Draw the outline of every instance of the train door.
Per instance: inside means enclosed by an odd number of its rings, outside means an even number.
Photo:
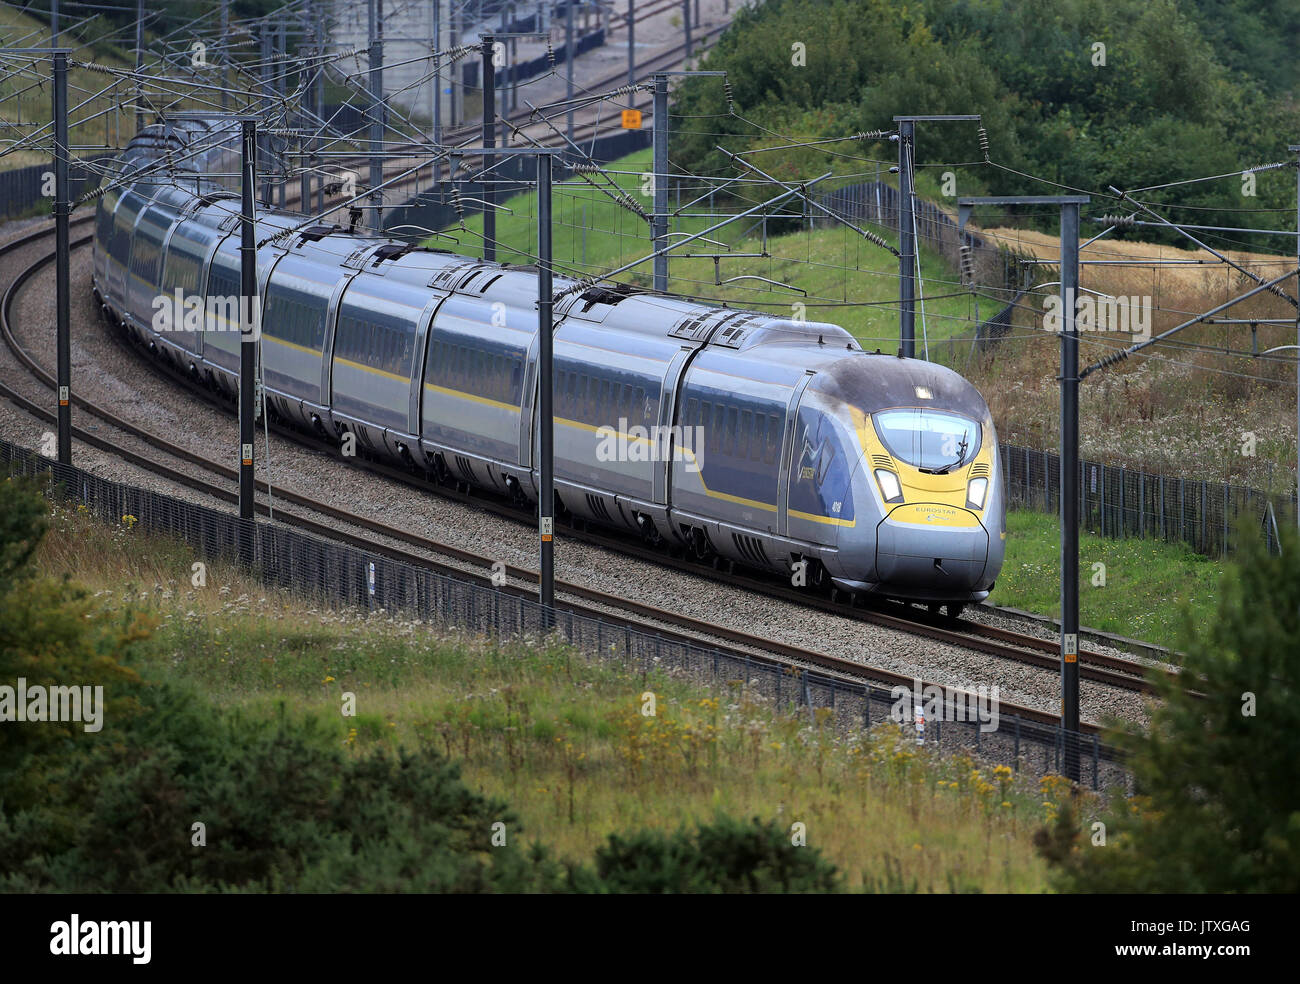
[[[778,535],[788,536],[788,517],[789,479],[793,457],[797,451],[795,443],[798,438],[797,423],[799,406],[806,388],[815,374],[815,370],[808,369],[797,383],[791,395],[786,414],[778,480],[777,504],[778,508]]]

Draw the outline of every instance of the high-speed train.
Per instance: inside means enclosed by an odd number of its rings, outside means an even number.
[[[554,333],[554,455],[557,508],[579,520],[635,532],[653,542],[838,589],[947,606],[949,616],[988,595],[1004,559],[1005,505],[997,440],[987,405],[969,381],[937,364],[866,351],[842,328],[615,287],[591,287],[557,276]],[[303,215],[259,206],[256,223],[258,285],[262,306],[260,365],[267,409],[274,417],[445,479],[535,502],[538,494],[538,288],[536,267],[495,263],[324,225],[308,225]],[[236,394],[241,339],[236,319],[214,301],[240,294],[237,125],[215,120],[157,123],[138,134],[101,185],[92,284],[104,317],[201,384]],[[158,321],[178,293],[195,301],[195,317]]]

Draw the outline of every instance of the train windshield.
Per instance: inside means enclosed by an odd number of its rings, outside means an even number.
[[[924,471],[942,474],[970,462],[980,450],[981,428],[978,422],[955,413],[925,408],[908,408],[882,411],[873,415],[876,431],[888,451],[896,458]]]

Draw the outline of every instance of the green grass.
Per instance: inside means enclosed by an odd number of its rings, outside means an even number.
[[[816,229],[769,236],[766,257],[726,258],[726,253],[758,253],[764,250],[761,229],[741,237],[754,220],[742,219],[705,238],[727,244],[724,248],[699,239],[681,248],[681,253],[722,253],[717,274],[711,258],[674,259],[669,262],[669,290],[673,293],[791,317],[794,303],[806,304],[806,318],[841,324],[867,348],[891,351],[898,345],[897,258],[842,226],[819,221]],[[553,254],[558,272],[579,275],[604,273],[651,253],[648,222],[576,176],[555,186],[553,197]],[[936,342],[970,330],[974,309],[968,296],[938,298],[953,292],[957,274],[939,255],[922,248],[920,294],[937,297],[925,304],[928,340]],[[536,194],[529,192],[509,198],[497,219],[498,260],[517,263],[536,262]],[[652,208],[652,195],[643,193],[642,177],[653,169],[650,149],[631,154],[608,165],[619,188],[631,195],[646,212]],[[435,236],[425,242],[471,255],[482,255],[482,219],[478,214],[467,216],[464,230],[454,227],[443,231],[457,241]],[[721,219],[671,218],[669,233],[699,233]],[[645,263],[615,278],[644,287],[651,286],[652,263]],[[714,281],[743,276],[757,277],[797,286],[803,293],[753,280],[719,287]],[[896,246],[895,232],[870,225],[871,230]],[[707,198],[688,211],[710,212]],[[703,192],[683,193],[682,206]],[[921,322],[918,314],[917,332],[920,345]],[[670,207],[676,208],[676,198],[670,195]]]
[[[78,148],[88,146],[123,145],[135,130],[135,115],[125,108],[114,112],[113,107],[130,99],[134,90],[123,82],[117,86],[116,96],[112,91],[97,96],[115,82],[111,76],[74,66],[69,68],[68,101],[71,108],[69,138],[75,157],[90,156],[95,152]],[[51,145],[52,133],[48,125],[52,114],[52,91],[49,61],[0,77],[0,119],[15,124],[36,122],[36,127],[20,127],[21,134],[39,133],[37,145]],[[111,29],[101,20],[96,20],[80,37],[65,35],[64,43],[75,48],[69,60],[92,62],[125,69],[134,67],[117,45],[99,39]],[[40,20],[7,5],[0,5],[0,38],[23,39],[23,46],[49,45],[49,19]],[[0,144],[0,170],[9,170],[51,161],[49,151],[22,149],[10,150],[7,142]]]
[[[1183,544],[1150,539],[1114,539],[1083,533],[1079,543],[1080,619],[1085,626],[1171,647],[1177,646],[1186,611],[1199,631],[1209,624],[1216,611],[1218,585],[1226,567],[1221,559],[1206,558]],[[1059,618],[1059,520],[1054,515],[1025,511],[1009,511],[1006,561],[989,601]],[[1105,586],[1094,584],[1100,572],[1093,565],[1105,564]]]
[[[334,720],[338,742],[354,752],[431,742],[461,763],[469,785],[507,800],[522,818],[524,838],[541,840],[563,857],[586,861],[611,832],[649,827],[669,830],[723,813],[805,823],[808,840],[846,873],[849,886],[938,891],[1044,891],[1047,871],[1030,838],[1069,790],[1055,778],[1038,784],[960,757],[938,758],[887,724],[867,736],[846,737],[831,730],[827,713],[786,713],[736,680],[709,687],[608,662],[590,663],[561,645],[494,641],[431,629],[428,625],[331,609],[263,589],[228,567],[210,565],[204,589],[190,586],[190,551],[174,542],[147,537],[128,525],[103,526],[76,512],[58,512],[38,560],[43,573],[88,584],[109,618],[141,612],[155,628],[136,651],[143,673],[192,688],[220,705],[272,716],[278,702]],[[356,695],[356,717],[339,713],[347,693]],[[646,691],[656,696],[656,715],[641,714]]]

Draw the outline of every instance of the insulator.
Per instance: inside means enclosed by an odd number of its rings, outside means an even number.
[[[968,286],[972,286],[974,281],[974,268],[973,249],[968,243],[962,243],[959,248],[960,250],[960,270],[962,282]]]
[[[977,133],[980,151],[985,162],[989,162],[990,158],[989,151],[989,144],[987,130],[982,126],[978,128]]]
[[[863,131],[856,134],[851,138],[860,142],[871,141],[884,139],[889,133],[889,131],[879,130]]]
[[[451,190],[451,204],[453,208],[457,213],[459,218],[463,223],[465,215],[463,205],[458,188],[453,186]]]
[[[870,242],[888,251],[896,257],[901,256],[900,252],[882,238],[868,230],[859,230],[864,237]]]
[[[1125,348],[1103,358],[1098,365],[1098,370],[1115,364],[1128,358],[1130,354],[1129,350]]]
[[[1102,223],[1110,226],[1114,228],[1131,228],[1135,226],[1135,215],[1117,215],[1107,214],[1102,217]]]
[[[549,67],[554,70],[556,66],[556,59],[549,36],[546,43],[546,55]]]
[[[725,97],[727,108],[729,113],[734,112],[734,103],[732,85],[729,78],[724,78],[723,84]]]

